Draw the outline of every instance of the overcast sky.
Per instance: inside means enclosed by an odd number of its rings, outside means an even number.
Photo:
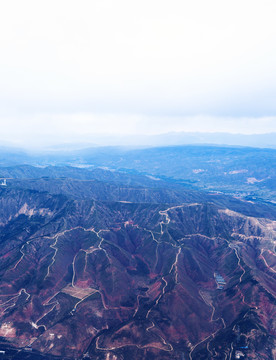
[[[89,135],[104,133],[113,134],[155,134],[176,131],[188,131],[250,133],[276,132],[276,0],[270,0],[115,0],[50,0],[44,1],[10,0],[0,2],[0,140],[22,145],[43,144],[54,142],[89,140]]]

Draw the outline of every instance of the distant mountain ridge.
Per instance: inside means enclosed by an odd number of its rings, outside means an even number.
[[[200,132],[173,132],[150,135],[131,134],[122,136],[118,135],[107,135],[99,134],[90,136],[89,141],[79,141],[55,144],[41,144],[41,146],[35,148],[31,147],[27,144],[21,144],[22,150],[29,152],[59,152],[68,151],[73,152],[91,147],[121,146],[134,147],[149,147],[172,146],[199,145],[237,146],[263,148],[272,148],[276,149],[276,132],[257,134],[244,134],[234,133],[212,132],[208,133],[198,131]],[[16,147],[5,142],[5,146],[0,147],[1,150],[12,152],[20,150],[20,144]]]
[[[189,145],[193,144],[196,145],[202,144],[203,145],[214,145],[225,146],[223,145],[232,146],[238,146],[268,148],[276,148],[276,133],[254,134],[248,134],[250,135],[242,134],[218,133],[207,133],[193,132],[189,133],[185,132],[173,132],[169,133],[161,134],[158,135],[146,136],[143,144],[143,140],[139,138],[139,144],[143,145],[162,146]],[[135,138],[133,138],[132,143],[136,144],[135,143]]]

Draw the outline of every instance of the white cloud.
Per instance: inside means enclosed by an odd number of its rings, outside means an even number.
[[[276,2],[272,0],[235,0],[229,1],[207,0],[142,0],[138,1],[114,0],[49,0],[45,2],[34,0],[11,0],[1,3],[0,20],[0,45],[1,49],[0,66],[0,124],[5,127],[0,138],[11,137],[20,131],[22,138],[33,137],[38,133],[50,134],[61,133],[69,138],[71,133],[76,135],[83,131],[89,134],[91,127],[96,132],[104,131],[128,133],[135,131],[161,132],[179,130],[192,131],[196,128],[202,131],[265,132],[275,131],[276,98],[276,49],[274,45],[276,36]],[[28,123],[28,133],[18,122]],[[12,123],[14,134],[10,130],[8,122]]]

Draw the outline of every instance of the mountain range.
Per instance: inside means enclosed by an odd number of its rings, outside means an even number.
[[[86,168],[55,164],[50,166],[19,165],[0,168],[2,178],[6,178],[6,185],[0,186],[0,351],[3,359],[165,359],[272,359],[275,355],[275,265],[276,205],[271,201],[239,195],[234,197],[226,193],[198,188],[188,176],[185,181],[174,176],[164,176],[153,166],[151,171],[98,169],[97,164]],[[160,151],[148,150],[147,158],[157,162],[157,152],[167,170],[171,167],[171,174],[178,169],[167,154],[173,149]],[[223,164],[229,164],[228,148]],[[146,150],[139,150],[141,157],[146,154]],[[141,161],[138,166],[150,167]],[[239,183],[233,185],[239,193]],[[232,155],[239,152],[232,149]],[[114,160],[113,167],[119,167]],[[106,156],[103,150],[101,159]]]

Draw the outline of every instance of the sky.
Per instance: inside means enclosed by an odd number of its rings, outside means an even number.
[[[0,142],[26,146],[42,146],[55,143],[88,141],[98,135],[151,135],[169,132],[222,132],[252,134],[276,132],[276,4],[275,0],[141,0],[137,1],[121,0],[50,0],[46,1],[28,0],[1,1],[0,16]]]

